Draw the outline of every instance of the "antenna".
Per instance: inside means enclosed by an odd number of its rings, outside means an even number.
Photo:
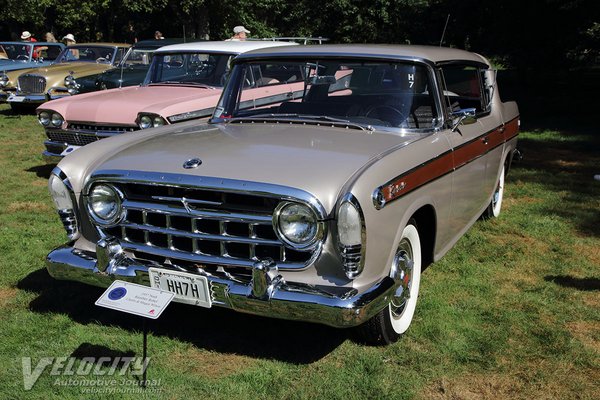
[[[182,25],[183,31],[183,42],[186,43],[186,37],[185,28],[185,24]]]
[[[443,42],[447,26],[449,21],[450,15],[449,13],[447,16],[447,17],[443,31],[441,39],[439,45],[441,47]]]

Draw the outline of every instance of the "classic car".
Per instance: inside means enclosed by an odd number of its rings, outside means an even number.
[[[61,43],[39,42],[0,42],[0,101],[3,102],[16,88],[15,82],[12,82],[6,72],[34,68],[52,64],[65,46]],[[8,88],[7,92],[3,88]]]
[[[114,43],[92,43],[90,44],[79,44],[68,46],[64,49],[52,65],[44,67],[26,70],[8,74],[10,81],[17,83],[15,92],[8,96],[7,100],[13,109],[22,109],[32,105],[36,106],[49,100],[56,99],[71,95],[68,91],[68,80],[95,74],[111,69],[120,62],[130,45]]]
[[[108,287],[115,279],[146,285],[174,292],[176,301],[204,307],[225,307],[251,314],[320,323],[336,327],[355,327],[367,342],[390,344],[408,330],[415,312],[423,268],[440,259],[482,215],[497,217],[501,210],[505,178],[515,154],[519,124],[517,103],[501,101],[492,67],[486,58],[463,50],[422,46],[380,45],[325,45],[271,48],[242,54],[234,60],[230,77],[209,124],[189,122],[121,136],[91,144],[64,158],[51,173],[49,188],[70,241],[47,255],[47,269],[53,277]],[[268,81],[261,88],[248,85],[248,79],[259,71]],[[242,100],[247,92],[263,91],[260,102]],[[277,85],[288,89],[268,98],[263,95]],[[302,89],[290,86],[301,81]]]
[[[67,88],[71,94],[85,93],[102,90],[142,84],[147,74],[154,51],[161,47],[169,45],[183,42],[183,39],[163,39],[161,40],[145,40],[135,43],[128,51],[115,69],[108,70],[96,75],[91,75],[77,79],[74,78],[69,80]]]
[[[44,158],[49,162],[57,162],[65,155],[82,146],[95,141],[122,133],[195,119],[207,119],[211,114],[219,98],[228,73],[231,59],[240,53],[260,48],[291,45],[287,42],[259,41],[218,41],[214,42],[197,42],[165,46],[155,52],[152,61],[151,66],[142,85],[81,94],[71,98],[64,98],[46,103],[37,109],[39,121],[44,127],[48,138],[45,142]]]

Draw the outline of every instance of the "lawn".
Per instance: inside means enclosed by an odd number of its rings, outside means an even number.
[[[600,390],[600,183],[592,177],[600,172],[600,134],[584,126],[573,128],[563,120],[549,118],[547,122],[525,123],[519,146],[525,158],[509,172],[501,218],[478,222],[444,258],[423,273],[419,302],[413,326],[399,342],[389,347],[368,347],[357,342],[351,332],[317,325],[248,316],[219,309],[207,310],[173,303],[160,319],[150,324],[148,377],[153,384],[142,397],[137,391],[136,376],[117,377],[117,383],[107,388],[114,393],[83,395],[80,385],[60,386],[67,376],[53,376],[47,368],[29,392],[24,389],[22,357],[32,357],[33,368],[42,357],[141,356],[142,347],[141,320],[93,305],[102,290],[71,282],[54,281],[44,270],[44,255],[67,240],[45,186],[50,169],[42,160],[44,134],[34,115],[13,115],[7,106],[0,106],[0,186],[3,192],[0,203],[0,399],[103,398],[203,398],[244,399],[287,398],[299,399],[446,398],[474,399],[485,398],[597,398]],[[72,376],[74,381],[92,378],[107,381],[110,377]]]

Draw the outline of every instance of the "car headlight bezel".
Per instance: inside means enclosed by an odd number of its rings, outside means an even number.
[[[338,250],[340,255],[346,276],[350,279],[356,278],[364,269],[366,248],[366,228],[364,214],[357,199],[351,193],[347,193],[340,201],[337,210],[337,216],[336,221]]]
[[[163,126],[167,124],[166,120],[161,116],[157,114],[145,113],[139,113],[136,122],[140,129],[145,130],[143,129],[148,129]]]
[[[8,85],[8,83],[10,80],[8,76],[9,75],[4,74],[0,74],[0,88],[3,88]]]
[[[283,201],[277,206],[273,215],[273,227],[279,240],[283,242],[285,246],[295,250],[310,250],[316,247],[320,242],[324,233],[324,229],[323,222],[319,220],[318,215],[312,207],[304,203],[292,201]],[[289,212],[295,208],[295,210],[304,212],[304,217],[309,219],[310,231],[308,235],[303,239],[293,237],[290,233],[290,229],[286,229],[289,224],[297,223],[300,221],[291,221]],[[296,211],[295,215],[299,215]]]
[[[77,217],[76,200],[75,194],[73,188],[65,174],[57,167],[52,172],[48,181],[48,188],[55,207],[66,231],[67,235],[70,240],[75,240],[80,236],[79,221]]]
[[[56,112],[52,112],[51,114],[50,112],[50,125],[51,125],[56,128],[60,128],[63,124],[64,123],[64,119],[61,114]]]
[[[94,222],[102,226],[111,226],[116,224],[122,219],[124,211],[123,206],[123,201],[124,197],[122,192],[112,184],[103,182],[97,182],[90,187],[85,198],[88,212]],[[104,202],[107,203],[113,202],[115,206],[97,206],[101,201],[103,195],[105,199]],[[107,208],[110,210],[102,215],[101,210]]]
[[[51,119],[51,112],[44,110],[42,110],[38,112],[38,121],[42,126],[47,127],[50,125]]]
[[[66,89],[67,87],[67,92],[72,95],[78,94],[78,90],[80,86],[72,74],[65,76],[64,82]]]

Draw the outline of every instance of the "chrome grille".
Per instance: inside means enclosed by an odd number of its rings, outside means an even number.
[[[54,131],[46,131],[47,137],[52,141],[61,143],[65,143],[69,145],[83,146],[101,139],[101,138],[94,134],[85,134],[76,132]]]
[[[116,185],[125,197],[123,204],[125,216],[118,226],[104,229],[105,234],[118,238],[124,248],[135,253],[137,257],[196,268],[205,268],[205,265],[231,267],[251,267],[258,259],[271,258],[282,268],[300,268],[305,266],[314,254],[310,251],[297,251],[285,247],[275,234],[272,224],[272,215],[280,199],[242,193],[129,183]]]
[[[44,94],[46,86],[46,81],[45,77],[38,75],[22,74],[18,79],[18,86],[20,93],[31,94]]]

